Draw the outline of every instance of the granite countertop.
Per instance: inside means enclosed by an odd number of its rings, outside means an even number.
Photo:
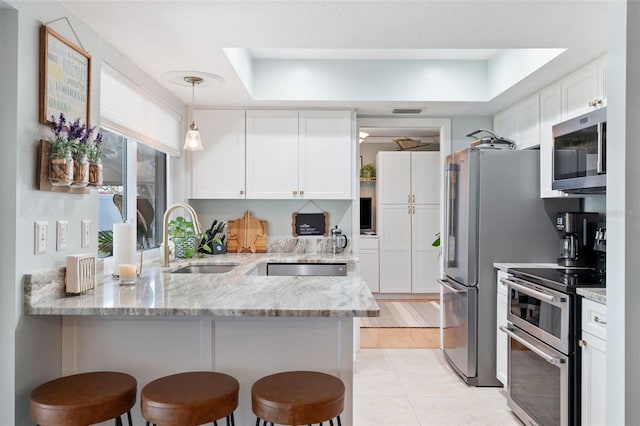
[[[494,268],[498,269],[504,272],[507,272],[509,268],[557,268],[559,267],[557,263],[514,263],[498,262],[493,263]]]
[[[577,288],[576,291],[577,294],[582,296],[587,299],[606,305],[606,288]]]
[[[33,315],[152,316],[283,317],[366,317],[379,315],[379,308],[364,280],[357,272],[357,258],[348,255],[265,253],[267,254],[230,254],[211,256],[191,261],[173,262],[169,268],[163,268],[157,263],[144,266],[143,273],[133,285],[121,286],[117,280],[107,276],[98,280],[96,288],[84,294],[69,296],[65,295],[64,280],[64,268],[51,269],[24,276],[24,291],[25,313]],[[271,276],[260,275],[261,266],[268,262],[301,263],[320,263],[347,262],[347,277],[310,276],[306,277]],[[219,274],[184,274],[171,272],[183,266],[197,264],[238,264],[231,272]]]

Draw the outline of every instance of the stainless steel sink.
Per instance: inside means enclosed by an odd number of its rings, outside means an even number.
[[[191,265],[180,268],[176,270],[172,271],[172,273],[202,273],[206,274],[223,273],[229,272],[235,268],[238,265],[236,264],[216,265],[206,264],[204,265]]]
[[[346,263],[266,263],[266,275],[274,276],[347,276],[347,267]]]

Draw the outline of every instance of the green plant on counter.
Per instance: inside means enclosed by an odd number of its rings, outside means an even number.
[[[168,224],[168,232],[170,240],[174,241],[175,249],[175,256],[181,258],[191,258],[196,254],[199,244],[207,253],[212,253],[212,249],[206,241],[207,235],[206,233],[196,233],[193,222],[186,220],[183,216],[179,216],[174,219],[170,220]],[[201,252],[200,256],[205,256]],[[204,239],[204,243],[200,242]]]
[[[113,252],[113,230],[100,230],[98,234],[98,253],[100,257],[105,257],[112,256]]]
[[[373,164],[370,163],[365,165],[360,169],[360,178],[365,179],[371,179],[371,180],[375,179],[376,175],[375,166],[374,168]]]

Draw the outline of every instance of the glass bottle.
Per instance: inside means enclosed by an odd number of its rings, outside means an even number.
[[[59,150],[54,149],[51,154],[49,164],[49,179],[52,186],[67,186],[72,185],[74,169],[74,161],[70,151],[58,149]]]
[[[74,158],[73,167],[73,181],[70,187],[86,187],[89,181],[89,163],[87,154],[76,154]]]
[[[101,158],[99,158],[90,160],[89,169],[89,181],[88,185],[92,187],[97,187],[102,185],[103,179],[103,164]]]

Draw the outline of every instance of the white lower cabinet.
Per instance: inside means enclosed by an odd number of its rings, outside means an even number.
[[[582,361],[581,380],[582,384],[581,393],[581,425],[586,426],[606,425],[606,306],[583,298],[582,311],[582,337],[580,341]]]
[[[508,301],[507,286],[501,282],[501,279],[507,278],[508,274],[498,269],[497,274],[497,294],[496,327],[496,374],[497,378],[506,388],[508,381],[508,339],[505,333],[498,328],[501,326],[507,327]]]
[[[375,293],[380,291],[379,284],[379,240],[377,236],[360,236],[359,243],[359,262],[360,274],[365,281],[371,292]]]

